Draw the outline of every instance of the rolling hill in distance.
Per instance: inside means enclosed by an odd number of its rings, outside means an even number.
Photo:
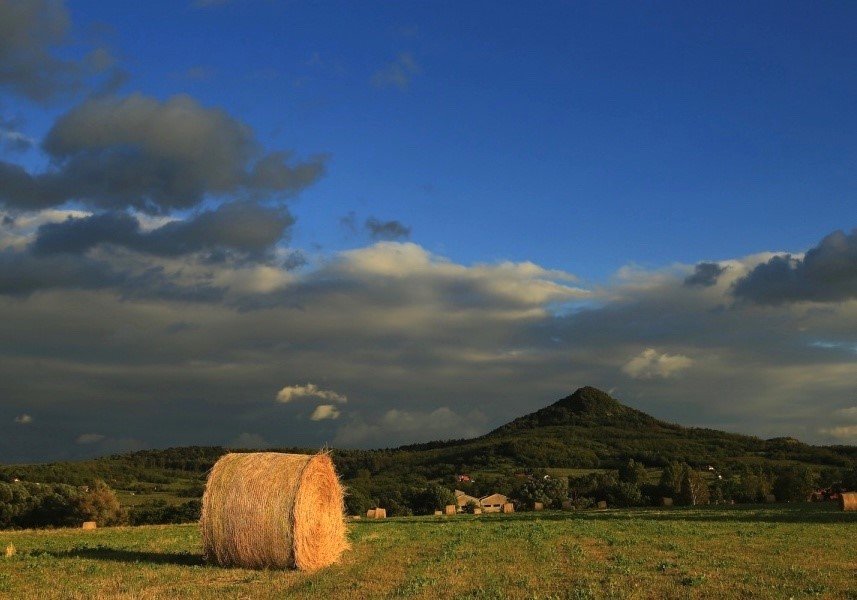
[[[429,480],[450,481],[458,473],[494,474],[549,469],[585,470],[617,468],[630,458],[651,468],[660,468],[671,462],[683,462],[701,468],[714,464],[720,469],[743,467],[771,468],[795,465],[823,468],[851,469],[857,464],[857,446],[813,446],[791,438],[764,439],[710,429],[687,427],[662,421],[623,404],[605,392],[592,387],[584,387],[546,407],[520,417],[480,437],[415,444],[389,449],[367,450],[333,449],[333,455],[340,473],[346,482],[362,477],[412,479],[419,477]],[[178,481],[202,481],[206,472],[227,448],[192,446],[134,452],[81,461],[0,467],[0,474],[31,481],[78,484],[100,477],[119,489],[147,483],[170,487]],[[297,448],[271,448],[288,452],[311,452],[317,449]]]

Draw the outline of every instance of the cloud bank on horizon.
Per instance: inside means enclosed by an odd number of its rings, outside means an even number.
[[[86,71],[93,58],[59,59],[55,51],[69,29],[69,16],[61,2],[0,3],[0,23],[49,29],[26,37],[0,34],[0,85],[9,95],[35,103],[78,92],[77,102],[58,114],[37,147],[43,160],[17,159],[8,152],[0,162],[0,378],[0,452],[8,460],[58,459],[147,447],[190,444],[379,446],[477,435],[589,384],[613,390],[621,400],[666,420],[767,436],[793,435],[812,442],[857,444],[857,230],[833,232],[805,251],[757,254],[658,268],[623,267],[606,284],[592,285],[569,272],[522,261],[461,262],[411,240],[412,228],[395,219],[366,218],[369,245],[333,251],[292,246],[294,198],[324,178],[330,160],[323,153],[299,160],[292,149],[270,149],[237,117],[181,94],[164,99],[112,90],[81,94],[88,77],[115,66],[112,60]],[[372,77],[372,86],[405,89],[421,70],[407,53]],[[358,231],[353,212],[343,223]]]

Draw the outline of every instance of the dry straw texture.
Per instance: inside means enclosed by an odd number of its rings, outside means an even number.
[[[310,571],[327,566],[337,561],[347,546],[344,516],[343,491],[328,454],[304,455],[262,452],[258,453],[231,453],[223,456],[211,469],[202,503],[201,529],[206,558],[222,566],[237,566],[249,568],[295,568]]]
[[[542,511],[544,508],[544,504],[541,502],[534,502],[533,506],[533,510],[536,511]]]
[[[848,493],[842,493],[840,496],[840,509],[847,511],[857,511],[857,492],[850,492]]]
[[[455,515],[457,510],[457,509],[456,505],[446,505],[444,511],[445,515]]]
[[[82,523],[82,529],[85,530],[93,530],[97,528],[97,523],[94,521],[88,521]]]
[[[5,557],[9,558],[10,557],[14,556],[16,554],[16,550],[15,546],[11,543],[9,543],[5,550]]]
[[[372,519],[376,518],[376,509],[369,509],[368,511],[367,509],[366,517],[370,519]]]
[[[671,506],[673,506],[673,499],[669,497],[662,497],[661,500],[661,505],[666,507]]]
[[[597,508],[600,509],[606,509],[607,507],[607,502],[605,501],[599,501],[597,504]]]
[[[502,507],[502,512],[505,513],[513,513],[514,511],[514,505],[511,503],[504,503]]]
[[[387,517],[386,510],[385,508],[376,508],[375,511],[375,518],[378,519],[384,519]]]

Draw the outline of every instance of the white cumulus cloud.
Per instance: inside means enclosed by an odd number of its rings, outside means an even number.
[[[326,404],[317,406],[310,417],[311,421],[319,421],[327,419],[337,419],[340,415],[339,409],[333,405]]]
[[[671,355],[664,353],[658,353],[654,348],[647,348],[627,362],[621,369],[624,373],[635,379],[645,379],[668,378],[690,367],[694,363],[693,359],[683,355]]]
[[[276,400],[282,403],[287,403],[297,399],[306,398],[314,398],[343,403],[347,402],[347,396],[330,390],[322,390],[316,384],[308,383],[305,385],[285,386],[277,393]]]

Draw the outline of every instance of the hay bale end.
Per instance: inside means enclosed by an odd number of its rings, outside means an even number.
[[[514,505],[511,503],[504,503],[502,507],[502,512],[507,514],[515,512],[514,511]]]
[[[857,511],[857,492],[845,492],[840,495],[840,502],[839,502],[841,510],[846,511]]]
[[[85,530],[93,530],[97,529],[97,522],[93,521],[87,521],[82,523],[82,529]]]
[[[255,453],[229,453],[220,458],[210,472],[202,502],[201,531],[206,558],[219,565],[249,568],[294,568],[311,571],[333,564],[347,547],[344,513],[343,491],[329,455],[325,453],[310,455],[259,452]]]

